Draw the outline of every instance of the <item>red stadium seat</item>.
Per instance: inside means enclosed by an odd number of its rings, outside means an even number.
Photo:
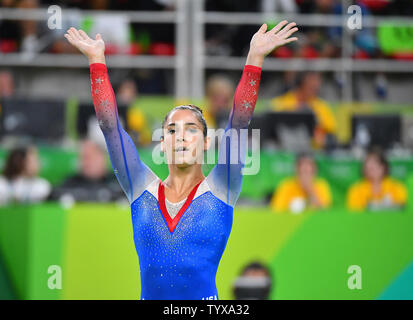
[[[144,53],[144,50],[141,44],[136,42],[137,43],[134,43],[130,44],[129,50],[129,54],[132,55],[139,55]]]
[[[301,49],[301,56],[306,59],[314,59],[319,58],[320,54],[319,53],[314,47],[310,46],[306,46]]]
[[[17,44],[16,40],[9,39],[5,39],[0,41],[0,52],[5,53],[17,52]]]
[[[353,58],[356,59],[364,60],[372,58],[370,56],[366,51],[362,50],[356,50],[358,51],[354,54]]]
[[[397,60],[413,60],[413,52],[409,53],[410,52],[402,52],[398,53],[394,53],[392,57]]]
[[[390,2],[389,0],[361,0],[360,3],[364,4],[367,8],[373,11],[379,11],[384,9]]]
[[[167,56],[171,56],[175,55],[175,49],[174,45],[170,43],[156,42],[157,43],[152,43],[149,50],[150,54],[154,55]]]
[[[273,51],[272,56],[279,58],[292,58],[293,56],[293,51],[289,48],[285,46],[281,47],[280,47]]]

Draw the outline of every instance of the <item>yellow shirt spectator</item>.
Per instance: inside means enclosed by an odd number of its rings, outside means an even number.
[[[209,109],[204,109],[203,111],[203,115],[208,127],[208,128],[215,129],[216,127],[216,123],[215,119],[212,115],[208,110]]]
[[[334,115],[331,110],[328,104],[323,100],[315,96],[307,101],[308,106],[311,108],[315,115],[318,127],[322,129],[326,133],[335,134],[337,130],[337,124]],[[297,95],[297,91],[290,91],[282,95],[271,100],[271,104],[274,111],[285,112],[290,112],[299,110],[300,104]]]
[[[386,177],[381,181],[380,192],[375,194],[373,191],[372,183],[366,179],[364,179],[354,184],[348,191],[347,202],[348,209],[356,211],[371,209],[380,209],[404,206],[407,200],[407,191],[405,186],[401,183],[389,177]]]
[[[273,194],[270,205],[275,212],[284,212],[288,211],[293,212],[300,212],[306,209],[311,209],[308,205],[308,195],[302,187],[297,178],[288,178],[282,182]],[[318,178],[314,180],[314,190],[323,208],[328,208],[331,204],[331,192],[328,183],[324,179]]]
[[[226,76],[221,74],[214,74],[208,78],[206,86],[206,100],[205,107],[203,111],[203,114],[207,124],[208,128],[212,128],[217,129],[220,127],[225,128],[230,112],[232,108],[234,91],[235,89],[233,82]],[[224,123],[222,123],[222,117],[225,118]]]
[[[128,109],[127,117],[128,127],[139,134],[138,143],[143,146],[152,143],[152,134],[145,115],[143,111],[135,106]]]

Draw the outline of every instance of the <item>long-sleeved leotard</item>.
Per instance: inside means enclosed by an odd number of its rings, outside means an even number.
[[[99,124],[104,134],[113,168],[118,180],[131,204],[132,220],[135,246],[138,254],[141,276],[141,299],[217,299],[218,295],[215,283],[216,272],[231,230],[233,210],[241,189],[242,179],[242,170],[246,152],[247,136],[240,131],[247,128],[253,113],[257,98],[261,72],[262,68],[246,65],[235,93],[233,106],[226,129],[219,148],[218,162],[205,179],[193,188],[177,215],[172,219],[166,209],[163,183],[140,159],[134,144],[119,122],[114,94],[109,79],[105,64],[92,64],[90,68],[93,100]]]
[[[140,160],[139,155],[133,142],[130,137],[123,128],[119,120],[116,102],[114,92],[109,80],[106,64],[95,63],[90,66],[91,80],[91,86],[93,101],[99,125],[104,135],[114,172],[130,203],[145,190],[145,187],[157,178],[147,165]]]

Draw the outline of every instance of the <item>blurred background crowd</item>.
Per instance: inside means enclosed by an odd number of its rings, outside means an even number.
[[[78,201],[113,201],[123,198],[106,168],[104,144],[95,120],[85,70],[50,64],[44,67],[35,58],[44,55],[52,60],[57,55],[78,54],[61,35],[70,26],[82,28],[92,35],[101,32],[107,44],[106,53],[110,56],[173,57],[178,52],[174,23],[132,23],[124,11],[144,11],[175,12],[178,2],[165,0],[133,1],[76,1],[2,0],[2,8],[39,9],[58,4],[64,10],[77,9],[62,21],[62,29],[49,29],[44,20],[1,19],[0,49],[5,60],[0,70],[0,93],[2,100],[2,144],[5,148],[19,144],[15,150],[3,153],[3,175],[0,185],[2,192],[0,202],[4,204],[13,201],[41,201],[69,196]],[[368,72],[335,68],[344,55],[342,27],[316,23],[300,26],[298,44],[277,49],[269,55],[281,62],[295,59],[310,64],[329,58],[325,71],[305,67],[294,70],[270,70],[264,72],[256,115],[250,127],[261,129],[260,144],[262,152],[271,151],[291,153],[296,159],[290,159],[290,178],[285,180],[273,179],[274,192],[267,186],[261,194],[261,204],[267,203],[276,211],[301,211],[309,207],[328,208],[336,200],[328,184],[337,182],[317,177],[317,153],[326,154],[332,162],[340,156],[351,157],[363,163],[360,178],[339,191],[346,194],[346,200],[338,203],[352,209],[404,207],[407,201],[405,184],[392,178],[388,157],[410,159],[410,147],[413,143],[413,122],[409,116],[411,74],[387,72],[388,67],[373,69]],[[108,60],[121,116],[140,150],[152,148],[152,131],[159,126],[161,115],[177,102],[189,101],[191,97],[173,95],[178,77],[173,78],[174,70],[158,68],[156,59],[154,68],[135,67],[119,68]],[[385,21],[373,27],[364,27],[350,35],[351,59],[364,62],[378,60],[382,64],[396,61],[400,68],[411,66],[413,52],[396,46],[388,52],[386,33],[393,32],[401,37],[411,34],[411,26]],[[215,13],[230,12],[235,15],[244,13],[281,14],[305,14],[317,20],[320,15],[342,15],[344,2],[331,0],[233,1],[207,0],[204,4],[204,11]],[[219,65],[205,69],[204,99],[196,97],[203,110],[209,128],[224,128],[232,105],[232,98],[239,75],[239,70],[219,69]],[[257,25],[244,25],[239,21],[235,24],[205,24],[203,53],[207,56],[242,57],[248,52],[250,36],[256,31]],[[79,164],[76,173],[69,166],[52,185],[45,180],[33,180],[41,171],[35,147],[28,144],[40,144],[64,150],[75,150]],[[412,1],[354,1],[361,9],[362,17],[410,16],[413,9]],[[10,55],[16,56],[15,66],[6,64]],[[350,81],[344,81],[346,72],[350,72]],[[351,85],[350,97],[343,93]],[[50,158],[48,166],[53,167],[55,162]],[[18,59],[27,59],[23,65]],[[360,198],[360,189],[365,198]]]
[[[88,1],[0,0],[0,206],[56,201],[68,209],[78,202],[127,203],[111,169],[103,138],[94,115],[87,63],[62,35],[71,26],[85,30],[91,36],[101,33],[105,42],[110,77],[116,96],[121,120],[134,141],[144,161],[163,179],[168,174],[166,165],[155,165],[151,152],[158,141],[152,141],[152,132],[159,127],[166,112],[176,104],[194,103],[202,108],[209,128],[224,128],[232,105],[232,99],[253,34],[264,21],[271,27],[285,18],[297,22],[299,42],[272,51],[264,65],[258,102],[250,129],[260,129],[259,150],[260,169],[257,175],[245,176],[239,204],[251,209],[265,207],[275,213],[328,212],[337,208],[354,212],[405,212],[409,207],[409,194],[413,194],[413,93],[411,84],[413,80],[413,0],[369,0],[349,1],[327,0],[210,0],[189,2],[177,0],[92,0]],[[61,6],[63,19],[61,29],[49,29],[47,8],[52,5]],[[361,8],[362,28],[353,30],[347,28],[348,7],[354,4]],[[245,268],[241,273],[269,277],[269,271],[257,261]],[[178,13],[188,20],[183,26],[174,21]],[[244,298],[242,279],[234,294]],[[151,13],[142,23],[133,13]],[[260,297],[269,293],[269,284],[264,282]],[[205,174],[213,166],[205,165]]]

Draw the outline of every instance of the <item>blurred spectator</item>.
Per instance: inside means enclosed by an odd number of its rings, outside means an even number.
[[[306,58],[317,58],[319,57],[330,58],[339,56],[341,44],[341,37],[336,31],[335,27],[326,27],[322,26],[318,27],[313,26],[309,27],[303,26],[300,30],[304,32],[300,40],[300,46],[296,56]],[[331,0],[324,0],[308,1],[301,1],[300,8],[300,13],[310,14],[341,14],[341,4],[339,1]]]
[[[123,80],[119,86],[116,91],[116,96],[118,104],[120,104],[128,106],[127,120],[130,130],[129,134],[135,143],[142,146],[150,144],[152,140],[151,132],[147,118],[145,114],[141,108],[139,108],[138,95],[138,89],[135,81],[131,78],[126,78],[128,79]]]
[[[66,53],[75,54],[80,52],[70,44],[64,37],[64,33],[71,27],[80,28],[84,28],[86,24],[87,18],[82,17],[80,12],[76,12],[72,14],[66,14],[65,19],[62,20],[62,29],[56,29],[48,30],[49,39],[50,43],[48,50],[52,53]],[[67,7],[71,6],[71,2],[67,2],[62,4],[63,10]],[[56,4],[55,2],[50,4]],[[91,35],[92,37],[95,35]]]
[[[65,1],[60,4],[66,7],[74,7],[86,10],[95,10],[95,16],[84,16],[79,12],[75,12],[71,15],[66,15],[62,23],[62,28],[48,31],[54,39],[50,50],[55,53],[80,53],[77,49],[70,45],[63,36],[66,30],[71,27],[75,27],[84,30],[90,37],[94,39],[97,33],[100,33],[105,41],[105,48],[106,54],[126,54],[130,52],[131,28],[129,20],[120,14],[113,12],[109,15],[103,13],[102,11],[117,9],[118,2],[107,0],[101,0],[75,1]],[[127,1],[124,5],[124,10],[127,10],[128,5],[132,10],[134,6]],[[118,4],[123,8],[121,3]]]
[[[15,85],[12,73],[8,71],[0,71],[0,98],[9,97],[13,96],[15,91]],[[1,109],[0,112],[1,114]]]
[[[126,78],[121,82],[116,91],[116,98],[118,103],[130,106],[134,103],[135,103],[138,97],[138,90],[135,81],[131,78]]]
[[[332,203],[330,188],[327,182],[323,179],[317,177],[317,166],[312,156],[308,154],[301,154],[297,157],[296,164],[296,177],[288,178],[280,183],[280,184],[274,193],[270,203],[271,208],[277,213],[284,212],[300,213],[307,209],[324,209],[329,207]]]
[[[22,36],[21,43],[20,47],[22,52],[32,53],[38,51],[38,34],[37,36],[38,30],[38,22],[35,20],[21,20],[20,23]],[[21,0],[16,2],[19,9],[39,9],[39,0]]]
[[[210,77],[208,80],[206,87],[206,109],[204,115],[206,121],[209,128],[225,128],[232,106],[232,101],[235,89],[232,81],[223,75],[216,74]]]
[[[89,0],[88,3],[91,10],[95,10],[97,15],[90,17],[87,21],[83,21],[82,29],[93,38],[94,38],[97,33],[101,34],[105,42],[105,50],[106,54],[117,53],[117,54],[124,53],[122,54],[128,53],[130,36],[130,24],[128,19],[121,15],[117,15],[116,13],[110,15],[104,14],[99,14],[100,11],[109,9],[110,1],[108,0]]]
[[[299,75],[296,88],[278,97],[274,98],[271,102],[272,108],[276,111],[281,111],[290,112],[295,111],[304,112],[308,111],[314,113],[317,122],[314,134],[314,147],[318,149],[334,143],[337,127],[336,120],[332,111],[327,102],[318,97],[318,95],[322,82],[321,74],[317,72],[304,72]]]
[[[355,211],[368,210],[372,211],[386,209],[399,209],[405,207],[407,200],[407,189],[402,183],[395,180],[389,176],[389,165],[381,149],[373,148],[365,157],[363,165],[363,179],[350,187],[347,197],[347,205],[349,209]]]
[[[82,142],[80,155],[81,167],[79,173],[71,177],[67,178],[63,184],[53,190],[51,198],[55,200],[67,201],[83,201],[106,202],[123,199],[124,195],[118,183],[112,174],[109,174],[107,170],[105,151],[97,144],[88,139]]]
[[[249,47],[250,35],[255,33],[259,26],[249,25],[234,25],[208,24],[206,27],[206,51],[208,55],[229,55],[242,56],[247,53]],[[297,7],[295,0],[246,0],[242,1],[232,0],[205,0],[205,11],[232,12],[237,12],[254,13],[259,12],[270,15],[282,12],[285,13],[296,13]]]
[[[233,290],[234,294],[236,300],[268,300],[273,286],[271,273],[268,267],[263,264],[259,262],[252,262],[245,267],[242,272],[240,276],[236,279]]]
[[[34,203],[43,201],[49,196],[51,189],[50,183],[45,179],[38,177],[39,169],[39,163],[37,151],[35,147],[26,147],[24,148],[16,148],[10,152],[6,161],[2,177],[0,177],[0,204],[3,205],[16,202],[21,203]]]
[[[133,23],[132,25],[133,31],[131,35],[134,41],[138,43],[138,52],[143,53],[147,53],[155,55],[173,55],[175,51],[174,41],[175,43],[175,24],[171,23],[164,24],[154,23]],[[136,10],[143,11],[171,11],[175,10],[175,0],[146,0],[144,1],[134,1]]]

